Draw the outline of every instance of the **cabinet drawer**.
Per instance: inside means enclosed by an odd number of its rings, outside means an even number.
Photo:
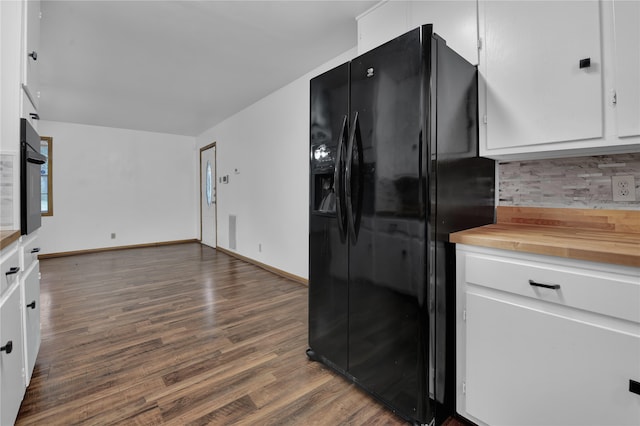
[[[16,248],[5,251],[3,249],[3,253],[0,259],[0,267],[1,271],[0,282],[0,296],[15,283],[17,282],[20,270],[19,253]]]
[[[633,276],[573,267],[486,255],[471,253],[466,255],[465,271],[467,283],[473,284],[589,311],[635,322],[640,322],[640,281],[637,275]]]
[[[22,252],[22,270],[26,272],[33,263],[33,262],[38,260],[38,254],[40,250],[39,240],[35,234],[32,238],[28,239],[23,243]]]

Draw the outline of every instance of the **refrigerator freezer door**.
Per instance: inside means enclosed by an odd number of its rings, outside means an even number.
[[[344,199],[342,194],[344,190],[340,172],[336,173],[336,165],[346,157],[338,152],[346,145],[345,136],[348,124],[345,119],[348,115],[348,90],[349,64],[344,64],[311,80],[310,155],[309,277],[309,346],[315,357],[343,372],[347,370],[348,306],[348,250],[345,233],[341,228],[339,221],[346,227],[343,205]],[[333,194],[333,204],[330,198]]]

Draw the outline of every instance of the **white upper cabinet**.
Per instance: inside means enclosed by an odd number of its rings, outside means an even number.
[[[358,38],[358,55],[366,52],[408,31],[409,21],[409,7],[408,2],[400,1],[394,2],[386,2],[380,3],[362,14],[357,18]]]
[[[488,151],[507,148],[603,137],[602,109],[602,67],[600,41],[600,16],[598,3],[593,1],[557,1],[550,2],[528,1],[498,2],[481,2],[482,42],[480,70],[485,82],[484,104],[481,113],[486,116],[486,146]],[[581,67],[580,62],[589,61],[590,65]]]
[[[616,92],[617,128],[619,137],[640,136],[640,1],[624,1],[616,0],[613,5],[614,13],[615,46]]]
[[[626,16],[615,28],[617,33],[614,38],[612,1],[577,0],[567,1],[505,1],[479,0],[479,33],[481,41],[479,71],[480,153],[484,156],[500,159],[523,159],[627,152],[640,149],[640,138],[619,138],[624,135],[637,135],[640,74],[638,64],[640,57],[637,2],[617,2],[616,7]],[[618,88],[613,76],[618,69]],[[617,41],[618,53],[614,59]]]
[[[378,4],[358,17],[358,53],[362,54],[412,29],[425,24],[433,24],[434,32],[446,40],[448,45],[472,64],[478,64],[477,39],[477,0],[462,0],[460,1],[386,1]]]
[[[37,110],[40,87],[39,84],[38,72],[40,57],[39,58],[40,36],[40,0],[25,0],[24,3],[23,15],[24,19],[23,24],[23,60],[22,86],[30,101]]]
[[[478,65],[478,48],[477,43],[478,33],[477,10],[477,0],[470,1],[466,0],[454,1],[416,1],[410,2],[409,29],[425,24],[434,23],[434,32],[444,38],[450,47],[472,64]]]

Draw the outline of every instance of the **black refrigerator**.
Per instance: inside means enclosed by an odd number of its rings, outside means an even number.
[[[307,355],[347,377],[410,422],[441,424],[455,409],[455,251],[447,236],[452,232],[494,222],[494,161],[478,157],[477,69],[449,48],[430,25],[424,25],[311,80],[310,89],[309,335]]]

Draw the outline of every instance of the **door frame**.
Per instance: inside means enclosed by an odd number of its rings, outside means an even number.
[[[215,148],[213,159],[215,172],[212,180],[215,197],[214,209],[215,215],[215,245],[218,246],[217,241],[218,234],[217,229],[217,220],[218,216],[217,211],[218,200],[217,185],[217,142],[215,141],[201,148],[199,152],[199,179],[198,183],[199,203],[200,231],[199,240],[202,244],[202,232],[203,228],[202,223],[203,219],[202,210],[203,197],[202,190],[202,159],[203,151],[213,148]]]

